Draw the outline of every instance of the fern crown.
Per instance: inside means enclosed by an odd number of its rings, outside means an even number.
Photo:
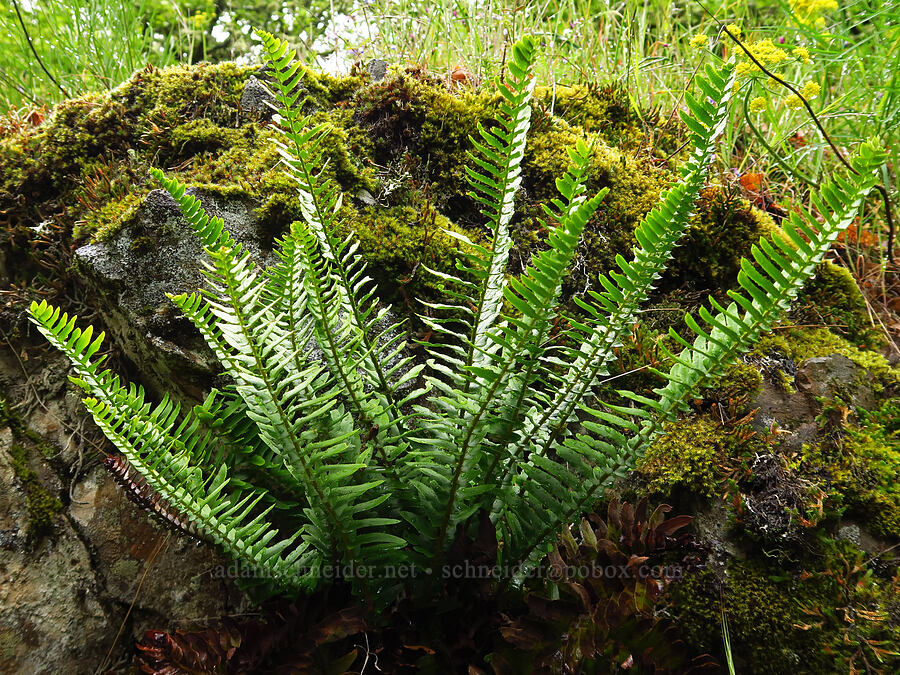
[[[283,168],[296,184],[302,215],[278,243],[278,264],[261,270],[215,217],[208,216],[180,182],[150,169],[175,199],[207,251],[205,290],[169,297],[199,330],[229,377],[229,385],[188,410],[167,396],[158,404],[147,400],[141,387],[125,384],[96,357],[104,338],[44,301],[31,305],[31,318],[50,342],[69,356],[87,409],[130,466],[201,537],[257,569],[279,592],[310,590],[322,581],[324,566],[341,565],[377,572],[353,578],[358,592],[387,601],[410,583],[384,572],[402,566],[432,571],[443,562],[457,533],[488,517],[495,528],[503,565],[525,571],[545,554],[560,529],[594,506],[614,480],[628,472],[643,451],[702,385],[720,374],[781,316],[873,187],[885,153],[864,143],[852,161],[857,173],[837,178],[812,197],[824,223],[802,210],[784,222],[784,237],[760,241],[742,267],[728,306],[714,301],[686,320],[694,336],[671,335],[682,351],[668,354],[671,366],[652,398],[621,390],[615,403],[597,397],[615,354],[685,231],[727,117],[734,77],[732,63],[707,68],[696,80],[701,97],[686,96],[685,122],[693,149],[673,185],[637,227],[630,257],[616,256],[617,269],[599,277],[599,288],[574,299],[579,309],[563,341],[550,333],[560,317],[560,290],[585,229],[606,193],[587,189],[593,148],[581,141],[569,149],[570,167],[556,182],[560,196],[544,208],[550,228],[545,247],[517,279],[505,273],[512,244],[510,229],[531,117],[536,41],[528,37],[514,44],[494,125],[478,127],[466,169],[471,197],[480,207],[489,235],[479,242],[452,231],[462,250],[455,275],[431,270],[447,288],[443,302],[429,302],[422,319],[437,339],[425,344],[428,362],[418,364],[406,352],[402,325],[383,326],[388,310],[378,303],[355,237],[340,238],[341,191],[322,171],[327,126],[313,123],[297,106],[304,69],[284,43],[261,32],[280,114],[278,146]],[[322,358],[313,359],[307,345],[317,343]]]

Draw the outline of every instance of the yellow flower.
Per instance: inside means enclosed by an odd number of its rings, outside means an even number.
[[[750,50],[757,59],[766,65],[775,65],[783,61],[788,58],[787,53],[781,48],[776,46],[770,38],[753,43]]]
[[[809,100],[815,98],[820,94],[821,88],[819,84],[813,81],[805,82],[802,92],[804,97]]]
[[[794,56],[805,64],[809,64],[811,62],[811,58],[808,49],[802,47],[798,47],[794,49],[793,48],[792,53]]]
[[[692,37],[689,42],[690,46],[695,49],[701,49],[705,48],[708,43],[709,37],[705,34],[700,33]]]
[[[803,103],[799,96],[795,94],[791,94],[785,98],[784,102],[787,107],[793,109],[797,109],[803,107]]]
[[[820,13],[826,11],[832,11],[838,9],[838,4],[837,0],[791,0],[791,6],[795,13],[807,15],[815,13]]]
[[[736,65],[735,71],[738,76],[742,76],[747,75],[759,70],[757,66],[753,63],[748,61],[742,61]]]
[[[726,26],[727,31],[733,36],[738,39],[742,38],[741,37],[741,29],[737,24],[731,23]]]
[[[768,102],[766,98],[762,96],[754,98],[750,101],[749,106],[749,110],[754,113],[758,113],[762,112],[766,110],[768,106]]]

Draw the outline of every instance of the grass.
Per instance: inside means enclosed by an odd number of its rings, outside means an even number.
[[[97,0],[0,0],[0,93],[8,106],[39,105],[91,90],[113,87],[148,62],[158,65],[230,55],[208,32],[231,30],[230,45],[244,46],[242,27],[262,21],[295,29],[294,41],[310,63],[346,70],[354,61],[381,58],[391,63],[417,62],[445,75],[463,70],[467,82],[487,82],[500,72],[513,37],[530,32],[540,38],[544,47],[537,77],[552,82],[620,81],[641,109],[657,108],[666,117],[682,105],[683,92],[701,62],[729,55],[737,49],[720,31],[724,24],[737,24],[748,46],[768,40],[788,57],[770,68],[799,88],[817,86],[820,91],[811,102],[826,132],[845,153],[863,139],[878,136],[890,151],[900,138],[900,0],[678,0],[485,0],[314,0],[262,3],[258,9],[235,9],[233,2],[147,0],[125,3]],[[750,172],[762,178],[758,189],[788,208],[806,202],[806,196],[840,162],[805,110],[787,105],[788,90],[762,76],[745,77],[720,158],[720,180],[737,185],[737,177]],[[845,242],[844,261],[855,274],[871,302],[873,320],[900,333],[900,272],[883,258],[887,238],[882,208],[873,201],[863,217],[858,236]],[[897,167],[895,159],[886,169],[883,182],[895,200]],[[690,44],[700,34],[709,38],[706,46]],[[808,51],[809,62],[795,55],[796,48]]]

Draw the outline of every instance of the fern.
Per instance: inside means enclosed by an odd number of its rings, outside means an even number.
[[[186,412],[167,397],[153,406],[140,387],[124,385],[95,358],[104,339],[44,302],[31,305],[31,318],[51,343],[70,357],[87,409],[141,479],[141,495],[152,489],[186,528],[273,579],[277,590],[297,592],[315,587],[325,576],[322,566],[352,565],[376,572],[353,579],[356,590],[376,603],[389,603],[405,586],[382,572],[400,565],[438,569],[458,534],[482,512],[490,514],[506,565],[530,565],[545,553],[552,537],[592,507],[616,478],[628,472],[643,451],[702,385],[721,373],[783,313],[840,232],[852,221],[886,157],[875,145],[864,144],[853,161],[856,172],[824,187],[815,204],[826,220],[818,225],[807,211],[790,216],[783,239],[762,240],[742,268],[728,308],[714,301],[686,321],[694,337],[672,336],[681,346],[653,399],[622,390],[627,406],[603,402],[597,397],[610,363],[685,231],[727,118],[734,77],[732,63],[708,68],[696,81],[703,97],[686,96],[684,119],[693,149],[673,185],[638,226],[630,257],[616,256],[617,269],[599,278],[601,289],[576,299],[580,314],[561,317],[560,293],[583,233],[606,193],[587,190],[593,147],[581,140],[569,150],[570,168],[556,182],[560,197],[545,208],[547,244],[518,279],[507,277],[510,231],[530,123],[537,43],[528,37],[514,45],[506,77],[497,83],[502,99],[493,125],[479,126],[466,169],[471,198],[480,206],[489,234],[484,245],[450,231],[464,246],[455,274],[431,272],[449,288],[445,302],[427,304],[433,315],[421,318],[441,341],[429,344],[426,364],[405,357],[402,325],[382,326],[389,309],[380,305],[353,236],[341,238],[341,191],[323,172],[329,127],[313,123],[297,106],[304,70],[282,41],[260,32],[280,109],[278,146],[283,170],[296,182],[302,216],[277,243],[278,263],[259,270],[249,255],[177,180],[152,170],[176,201],[207,251],[206,289],[169,297],[200,331],[229,377],[229,385]],[[563,317],[571,327],[562,345],[550,330]],[[312,358],[312,343],[320,347],[322,358]]]

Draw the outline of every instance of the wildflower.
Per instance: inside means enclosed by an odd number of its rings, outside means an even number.
[[[811,61],[809,50],[803,47],[798,47],[792,50],[792,54],[799,60],[808,65]]]
[[[790,4],[795,13],[808,15],[828,11],[832,11],[838,9],[838,4],[837,0],[791,0]]]
[[[737,76],[742,76],[747,75],[759,70],[755,63],[742,61],[743,62],[738,63],[735,68]]]
[[[726,26],[727,31],[735,38],[740,39],[741,37],[741,28],[737,24],[731,23]]]
[[[749,108],[750,112],[756,113],[760,113],[766,110],[768,106],[768,102],[766,98],[762,96],[755,98],[751,100],[749,104]]]
[[[689,42],[690,46],[695,49],[702,49],[706,47],[709,39],[707,35],[701,33],[692,37]]]
[[[788,58],[787,53],[782,49],[776,46],[771,39],[766,39],[753,43],[751,50],[755,58],[767,65],[775,65],[783,61]]]
[[[810,81],[805,83],[802,92],[804,97],[808,99],[812,99],[818,96],[821,90],[820,84]]]
[[[787,107],[791,109],[798,109],[803,107],[803,103],[800,97],[795,94],[791,94],[785,98],[784,102]]]

